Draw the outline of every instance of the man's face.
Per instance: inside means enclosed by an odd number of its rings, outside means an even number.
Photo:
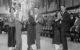
[[[65,7],[63,6],[61,6],[61,11],[64,12],[65,12]]]

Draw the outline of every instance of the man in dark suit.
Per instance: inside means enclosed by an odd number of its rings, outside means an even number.
[[[61,6],[61,10],[62,12],[61,15],[62,13],[61,24],[61,41],[63,46],[63,50],[68,50],[67,43],[66,31],[68,31],[70,26],[70,22],[71,18],[70,20],[70,15],[66,10],[64,6]]]

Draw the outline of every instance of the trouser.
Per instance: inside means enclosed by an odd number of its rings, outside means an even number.
[[[0,26],[0,35],[2,32],[2,26]]]
[[[68,50],[67,44],[67,40],[66,33],[67,25],[62,25],[61,30],[61,41],[63,45],[63,50]]]
[[[37,49],[40,49],[40,35],[41,33],[40,32],[36,32],[36,43]]]
[[[15,33],[16,37],[16,49],[14,50],[22,50],[22,42],[21,35],[22,31],[21,33],[22,25],[19,21],[17,21],[15,22],[16,30],[16,35]]]
[[[8,34],[8,47],[15,47],[15,42],[16,44],[15,39],[15,27],[9,27]]]

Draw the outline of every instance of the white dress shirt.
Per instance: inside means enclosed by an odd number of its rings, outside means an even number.
[[[37,24],[38,20],[37,19],[38,15],[36,13],[35,17],[35,21]]]

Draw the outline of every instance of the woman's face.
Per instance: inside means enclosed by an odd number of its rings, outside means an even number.
[[[14,12],[14,10],[12,8],[11,11],[12,15]]]

